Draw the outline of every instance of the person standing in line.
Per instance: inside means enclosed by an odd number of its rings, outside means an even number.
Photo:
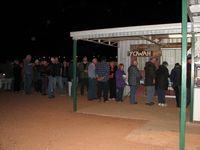
[[[62,84],[63,86],[62,93],[65,94],[67,93],[68,85],[68,80],[69,68],[68,64],[66,60],[63,61],[62,70]]]
[[[24,60],[24,86],[25,94],[31,94],[32,83],[33,77],[33,64],[31,62],[32,58],[31,55],[27,55],[25,59]]]
[[[87,92],[88,90],[88,66],[89,64],[86,56],[84,56],[82,61],[79,65],[79,67],[78,65],[79,70],[80,75],[79,73],[80,77],[79,75],[80,78],[80,82],[79,80],[80,84],[81,95],[84,95],[84,87],[86,87]]]
[[[106,61],[106,57],[102,57],[101,60],[101,62],[97,63],[96,68],[97,84],[98,90],[97,94],[98,92],[98,97],[101,102],[102,92],[103,94],[104,101],[105,103],[108,99],[108,91],[109,85],[108,87],[109,73],[109,66]]]
[[[37,59],[36,58],[33,68],[33,84],[36,92],[41,92],[41,84],[42,86],[41,79],[41,75],[40,77],[41,69],[41,62]]]
[[[146,105],[149,105],[150,106],[154,104],[153,99],[153,98],[155,91],[155,84],[156,68],[155,64],[157,60],[156,58],[152,57],[151,56],[150,61],[146,62],[144,69],[145,73],[145,81],[144,81],[146,88],[147,100]]]
[[[109,100],[115,100],[116,98],[116,82],[115,73],[117,69],[117,66],[116,66],[114,61],[110,61],[109,67],[110,66],[109,81],[109,94],[110,92],[109,96]]]
[[[55,79],[56,73],[56,61],[54,57],[53,58],[52,56],[51,61],[48,66],[48,98],[50,98],[50,99],[55,97],[55,84],[54,86],[55,82],[53,82],[57,79]]]
[[[176,63],[174,67],[171,71],[170,75],[170,79],[172,83],[172,86],[174,90],[176,99],[176,107],[180,107],[180,94],[181,78],[181,65],[178,63]]]
[[[92,62],[89,64],[88,69],[88,78],[89,82],[88,89],[88,100],[93,100],[97,99],[97,87],[96,83],[97,85],[96,79],[96,75],[95,68],[96,70],[97,59],[95,58],[93,58]]]
[[[48,84],[48,62],[45,60],[43,60],[41,64],[40,74],[41,82],[42,86],[41,84],[41,93],[42,95],[46,95],[47,94]]]
[[[165,96],[165,92],[168,88],[169,80],[168,81],[169,74],[168,67],[167,69],[168,64],[165,60],[159,67],[156,71],[156,88],[158,96],[158,106],[163,106],[161,107],[167,106]]]
[[[116,101],[118,102],[122,102],[123,100],[123,96],[124,88],[126,84],[125,82],[126,76],[125,72],[124,71],[124,65],[121,63],[120,63],[115,75],[116,81]]]
[[[53,58],[55,59],[55,70],[56,68],[55,73],[54,84],[54,88],[56,91],[57,92],[60,94],[62,94],[63,87],[62,80],[62,66],[60,62],[59,61],[58,57]],[[58,86],[58,90],[57,88]]]
[[[138,64],[136,60],[132,60],[131,63],[131,64],[128,68],[128,83],[130,87],[130,104],[136,104],[138,103],[136,99],[136,95],[137,89],[140,83],[140,80],[141,76],[138,68],[137,65]]]

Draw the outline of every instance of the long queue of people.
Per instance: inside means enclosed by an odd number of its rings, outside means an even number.
[[[45,60],[40,61],[36,59],[33,64],[31,55],[27,55],[22,64],[16,59],[13,64],[8,64],[6,68],[6,77],[7,81],[4,86],[4,90],[11,90],[15,92],[18,92],[23,89],[25,94],[31,94],[33,91],[33,87],[36,92],[39,92],[43,95],[47,95],[50,99],[54,98],[56,94],[64,95],[68,94],[70,97],[72,94],[72,86],[73,80],[75,80],[78,86],[77,87],[80,91],[80,95],[84,95],[87,96],[88,100],[97,100],[105,102],[109,100],[114,100],[118,102],[123,102],[124,89],[126,85],[130,87],[130,104],[137,104],[138,102],[136,94],[142,78],[144,79],[144,84],[146,91],[146,105],[154,105],[153,98],[156,92],[157,96],[159,106],[167,106],[166,101],[165,95],[169,85],[169,79],[171,80],[173,89],[175,93],[176,99],[176,106],[180,108],[180,99],[181,67],[179,63],[176,63],[170,74],[168,68],[167,69],[168,64],[165,60],[161,65],[156,66],[157,58],[152,58],[145,64],[144,71],[144,76],[142,76],[137,66],[138,64],[137,60],[132,60],[130,65],[127,71],[127,76],[124,70],[124,64],[121,63],[117,66],[115,61],[110,61],[109,64],[106,60],[106,57],[102,57],[100,61],[96,60],[98,59],[94,57],[90,63],[85,55],[82,60],[77,66],[76,69],[77,74],[76,78],[77,79],[73,79],[73,61],[69,62],[65,61],[61,62],[60,63],[58,57],[51,57],[49,62]],[[190,73],[191,59],[192,58],[188,57],[187,74],[187,106],[190,102],[190,84],[191,80]]]

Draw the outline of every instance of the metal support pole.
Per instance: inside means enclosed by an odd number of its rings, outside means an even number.
[[[77,52],[77,40],[73,40],[73,79],[72,86],[72,90],[73,94],[72,92],[73,100],[73,111],[76,112],[77,110],[77,90],[76,92],[77,88],[76,90],[77,84],[77,74],[76,76],[77,72],[76,73],[77,69],[76,71],[77,67],[77,56],[76,58]]]
[[[190,107],[190,122],[193,122],[193,110],[194,96],[194,64],[195,50],[195,34],[196,33],[192,32],[192,41],[191,56],[191,96],[190,100],[191,98]]]
[[[181,79],[182,77],[181,86],[181,101],[180,118],[180,150],[184,150],[185,148],[185,135],[186,117],[186,68],[187,62],[186,64],[187,58],[187,0],[182,0],[182,50],[181,54],[182,54],[181,58],[182,66],[182,72]]]

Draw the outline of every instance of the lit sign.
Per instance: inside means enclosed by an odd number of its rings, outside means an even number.
[[[152,55],[152,51],[148,50],[136,51],[138,50],[132,50],[134,51],[129,51],[129,56],[142,57],[151,57]]]

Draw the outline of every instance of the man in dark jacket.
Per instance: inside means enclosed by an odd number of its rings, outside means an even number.
[[[56,62],[54,56],[53,58],[52,56],[51,61],[48,66],[48,97],[50,98],[54,98],[55,96],[55,85],[53,84],[55,84],[54,80],[55,82],[56,68]]]
[[[88,67],[89,63],[86,56],[85,57],[84,55],[83,60],[79,65],[78,67],[79,69],[80,77],[79,75],[80,79],[79,77],[80,81],[79,79],[80,85],[81,95],[84,95],[84,88],[85,86],[88,92]]]
[[[156,68],[155,64],[157,60],[157,59],[152,57],[151,59],[150,57],[150,61],[146,62],[144,69],[145,71],[145,83],[147,95],[147,101],[146,105],[152,105],[154,104],[153,99],[154,94],[155,90],[155,76]]]
[[[162,66],[161,64],[156,72],[156,86],[158,97],[158,105],[161,106],[167,106],[165,98],[165,92],[168,88],[168,82],[169,84],[168,80],[169,74],[168,67],[167,69],[168,64],[165,60],[162,64]]]
[[[171,71],[170,75],[170,79],[172,83],[172,86],[174,90],[176,98],[176,107],[180,107],[180,94],[181,78],[181,65],[178,63],[176,63],[174,67]]]

